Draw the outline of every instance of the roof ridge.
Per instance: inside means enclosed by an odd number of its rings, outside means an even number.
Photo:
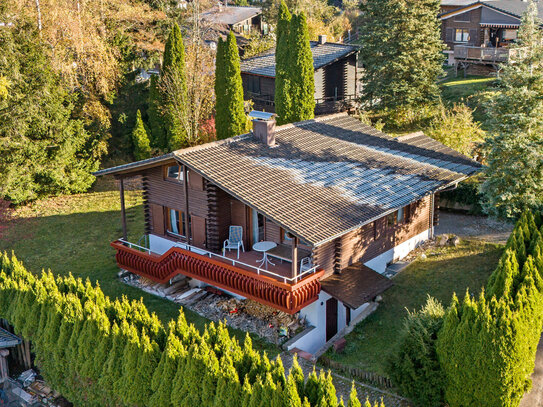
[[[173,155],[177,157],[188,153],[201,150],[205,150],[219,145],[233,143],[244,139],[248,137],[252,136],[252,132],[239,135],[225,139],[217,140],[203,144],[185,148],[179,149],[172,152]]]
[[[303,121],[281,125],[276,127],[276,132],[281,131],[295,127],[304,126],[313,123],[323,122],[329,120],[334,119],[338,117],[349,116],[347,112],[341,112],[337,113],[327,115],[319,116],[312,119],[308,119]]]

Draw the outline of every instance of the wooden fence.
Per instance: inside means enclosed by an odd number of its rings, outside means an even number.
[[[319,363],[326,367],[343,372],[356,379],[363,382],[368,382],[383,388],[392,388],[393,386],[391,380],[374,372],[368,372],[358,368],[354,367],[346,366],[331,359],[324,355],[318,359]]]

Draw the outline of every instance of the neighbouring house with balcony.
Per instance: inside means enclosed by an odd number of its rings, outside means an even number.
[[[311,41],[310,46],[312,51],[314,64],[315,102],[316,102],[315,115],[328,114],[348,110],[358,98],[360,82],[359,47],[355,45],[327,42],[325,36],[319,36],[319,41]],[[255,109],[270,112],[275,112],[275,49],[260,55],[241,61],[241,71],[244,93],[244,99],[253,101]]]
[[[497,70],[500,63],[506,62],[510,59],[514,60],[517,51],[509,47],[516,39],[522,16],[528,6],[529,2],[521,0],[492,0],[480,1],[458,0],[442,0],[440,18],[442,22],[442,38],[447,47],[448,63],[459,68],[485,67]],[[543,19],[543,9],[539,7],[539,17]]]
[[[167,282],[178,274],[189,277],[192,286],[212,286],[238,297],[248,298],[290,314],[298,313],[311,327],[287,345],[313,354],[348,325],[355,324],[363,313],[375,308],[375,298],[393,284],[383,274],[387,265],[405,256],[414,248],[432,236],[437,213],[436,195],[481,170],[480,164],[420,133],[393,138],[344,113],[324,116],[312,120],[276,127],[273,115],[253,111],[253,132],[236,137],[176,151],[162,156],[98,171],[96,175],[113,175],[120,184],[123,237],[111,243],[116,252],[116,260],[120,268],[158,282]],[[124,202],[125,180],[135,176],[143,179],[146,245],[127,242]]]

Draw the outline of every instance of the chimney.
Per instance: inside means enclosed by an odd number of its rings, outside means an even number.
[[[274,113],[270,113],[257,111],[252,111],[248,116],[252,118],[253,126],[253,134],[256,139],[261,142],[265,144],[269,147],[276,147],[275,138],[275,127],[276,123],[275,119],[276,115]]]
[[[325,44],[327,40],[327,36],[325,35],[319,35],[318,38],[318,43],[321,44]]]

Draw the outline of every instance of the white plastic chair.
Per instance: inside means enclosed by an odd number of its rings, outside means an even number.
[[[303,272],[308,270],[312,268],[312,262],[310,257],[305,257],[300,260],[300,272]]]
[[[243,234],[243,228],[240,226],[229,226],[229,238],[223,242],[223,256],[225,256],[226,249],[230,250],[234,249],[237,250],[237,259],[239,259],[239,252],[240,246],[244,253],[244,248],[242,236]]]

